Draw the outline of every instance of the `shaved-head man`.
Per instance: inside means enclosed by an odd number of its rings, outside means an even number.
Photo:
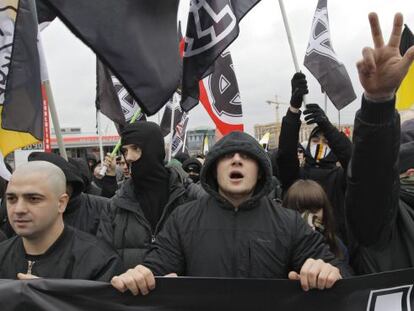
[[[69,197],[66,192],[66,180],[63,171],[52,163],[43,161],[33,161],[19,167],[14,172],[6,190],[7,213],[9,221],[17,236],[0,244],[0,278],[24,279],[38,277],[79,279],[83,279],[107,281],[122,267],[120,259],[109,246],[90,235],[64,225],[63,216]]]

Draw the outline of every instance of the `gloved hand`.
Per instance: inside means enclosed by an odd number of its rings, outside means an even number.
[[[306,108],[304,112],[306,124],[312,124],[316,123],[322,131],[326,131],[328,129],[333,126],[329,120],[325,113],[318,104],[310,104],[306,105]]]
[[[300,73],[295,73],[291,80],[292,92],[290,103],[292,107],[299,109],[301,108],[303,100],[304,95],[309,93],[307,83],[306,77],[303,73],[299,72]]]

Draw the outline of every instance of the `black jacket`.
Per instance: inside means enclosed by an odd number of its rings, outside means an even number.
[[[272,183],[272,175],[270,161],[261,147],[251,136],[238,132],[234,132],[221,139],[209,153],[201,173],[201,184],[208,194],[197,201],[190,202],[176,209],[167,221],[154,246],[145,259],[144,265],[148,267],[158,276],[174,272],[186,276],[217,277],[285,278],[291,270],[299,271],[307,258],[321,258],[335,265],[341,265],[324,243],[324,238],[318,233],[313,231],[301,218],[297,212],[285,209],[275,203],[268,197]],[[219,194],[215,171],[216,163],[220,157],[233,151],[243,151],[258,161],[261,175],[257,183],[253,196],[236,209]],[[347,275],[345,267],[342,275]]]
[[[110,199],[85,193],[82,193],[77,196],[71,197],[67,207],[63,215],[65,224],[73,227],[79,230],[95,235],[97,234],[99,226],[103,227],[110,226],[111,219],[110,216]]]
[[[354,151],[348,173],[348,188],[346,196],[346,206],[347,218],[352,238],[351,262],[356,272],[362,274],[414,267],[414,198],[400,191],[398,163],[398,158],[400,139],[400,123],[398,114],[394,109],[395,100],[383,103],[372,103],[363,99],[361,110],[356,114],[354,133]]]
[[[31,274],[39,277],[50,278],[77,279],[82,279],[109,282],[114,275],[118,275],[124,271],[121,260],[114,250],[104,242],[99,240],[93,236],[66,226],[64,231],[55,243],[49,248],[45,254],[36,256],[31,256],[26,254],[23,246],[22,237],[16,236],[0,244],[0,278],[11,279],[17,279],[17,273],[28,273],[29,266],[31,266]]]
[[[169,197],[166,205],[163,210],[162,215],[154,231],[146,218],[134,193],[133,180],[129,178],[111,200],[111,214],[112,222],[111,226],[101,226],[99,230],[98,236],[106,240],[116,248],[122,259],[126,268],[131,268],[142,262],[145,254],[150,247],[164,223],[172,211],[178,206],[188,201],[186,190],[179,180],[176,172],[170,169],[169,192]]]
[[[346,179],[345,172],[351,156],[352,150],[352,144],[347,137],[333,126],[323,132],[332,151],[329,156],[334,157],[331,161],[330,165],[318,166],[312,161],[310,154],[305,151],[306,161],[304,167],[299,167],[299,161],[297,155],[297,149],[299,137],[299,132],[301,124],[300,113],[292,113],[289,109],[282,122],[277,159],[279,170],[279,174],[283,192],[286,192],[293,183],[299,179],[310,179],[319,183],[325,191],[332,205],[333,209],[336,227],[338,233],[342,240],[347,241],[346,225],[344,205],[346,186]],[[335,165],[336,161],[340,161],[342,168]]]

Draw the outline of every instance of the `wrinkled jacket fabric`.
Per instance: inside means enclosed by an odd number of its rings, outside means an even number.
[[[361,110],[356,114],[354,133],[354,150],[348,173],[348,188],[346,196],[346,206],[347,218],[352,240],[351,264],[357,273],[362,274],[409,268],[414,266],[414,198],[400,191],[398,158],[400,139],[400,123],[399,116],[395,109],[395,100],[382,103],[372,103],[363,99]]]
[[[201,173],[201,182],[208,195],[179,207],[170,216],[153,247],[145,258],[144,265],[148,267],[158,276],[174,272],[184,276],[215,277],[285,278],[291,270],[299,271],[307,258],[320,258],[342,268],[342,264],[329,251],[328,246],[324,244],[324,238],[318,233],[313,231],[301,218],[297,212],[285,209],[271,200],[268,195],[272,188],[272,173],[270,161],[261,147],[251,136],[240,132],[234,132],[221,139],[209,153]],[[215,175],[217,161],[224,155],[236,151],[242,151],[258,161],[261,177],[258,181],[253,196],[236,209],[218,193],[218,187]],[[343,266],[342,274],[347,275],[347,268]]]
[[[184,187],[179,180],[177,173],[173,170],[169,170],[170,174],[169,185],[169,198],[167,203],[163,210],[162,215],[154,231],[149,222],[145,217],[138,201],[135,196],[134,191],[133,180],[129,179],[123,184],[111,201],[111,226],[103,226],[99,228],[98,237],[102,238],[111,244],[118,252],[121,257],[126,268],[131,268],[142,262],[145,254],[155,240],[158,233],[166,220],[170,214],[177,206],[187,202],[188,198]]]
[[[91,280],[109,282],[114,275],[118,275],[124,271],[121,260],[114,250],[106,243],[97,239],[96,237],[66,226],[62,234],[52,246],[43,255],[35,256],[26,255],[21,237],[16,236],[4,242],[0,243],[0,278],[5,279],[17,279],[17,273],[28,273],[28,269],[29,261],[31,261],[31,273],[36,276],[44,278],[79,279]]]

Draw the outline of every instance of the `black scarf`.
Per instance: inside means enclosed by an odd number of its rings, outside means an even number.
[[[132,124],[128,124],[123,130],[121,134],[122,140],[122,145],[134,144],[140,148],[142,152],[141,158],[131,163],[131,176],[133,180],[135,195],[143,211],[145,216],[154,230],[161,216],[164,208],[168,201],[169,195],[169,172],[164,166],[165,151],[164,146],[164,140],[159,126],[152,122],[141,121]]]

